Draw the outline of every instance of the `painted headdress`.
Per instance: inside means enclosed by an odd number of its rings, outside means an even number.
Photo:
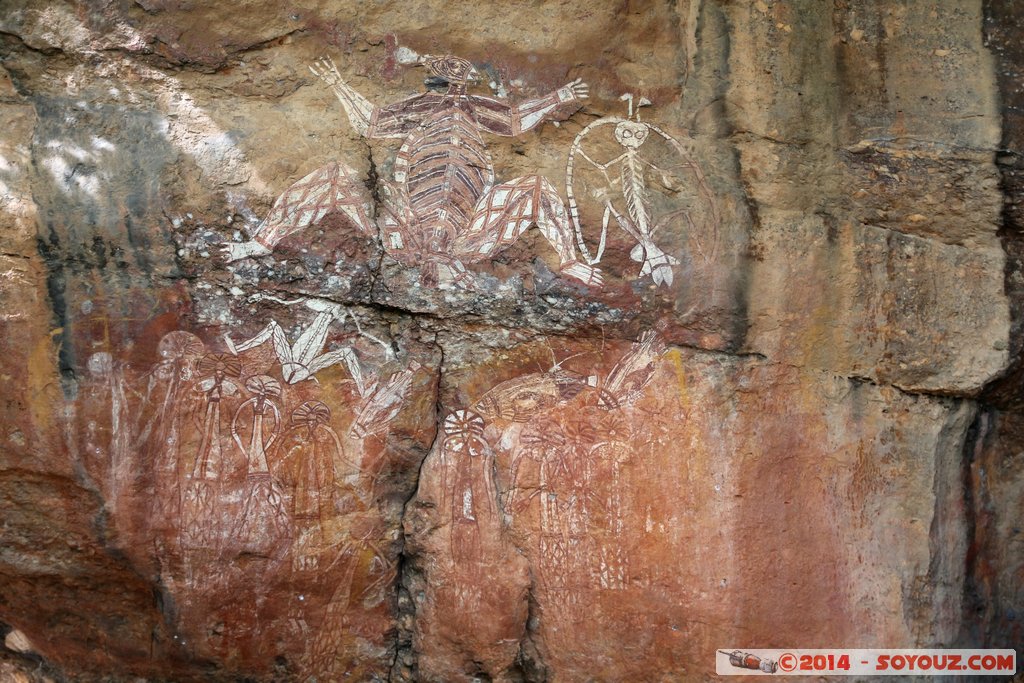
[[[463,84],[477,77],[477,73],[471,62],[465,59],[451,55],[436,56],[424,55],[422,60],[432,74],[444,79],[450,83]]]

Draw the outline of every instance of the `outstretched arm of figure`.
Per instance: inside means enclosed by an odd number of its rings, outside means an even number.
[[[332,59],[325,57],[309,66],[311,72],[330,87],[332,91],[341,103],[354,129],[362,136],[367,135],[372,117],[376,107],[369,101],[344,81]]]
[[[393,349],[386,343],[382,340],[374,335],[363,331],[357,317],[349,311],[356,328],[358,334],[365,337],[381,346],[384,350],[386,359],[393,359],[395,356]]]
[[[516,136],[537,126],[543,121],[559,106],[566,103],[580,101],[588,97],[589,86],[580,79],[576,79],[561,88],[542,97],[524,101],[515,106],[510,106],[504,102],[493,98],[476,96],[470,98],[474,105],[474,115],[479,125],[490,133],[503,136]]]
[[[317,356],[309,362],[308,367],[311,374],[315,373],[322,369],[344,362],[357,386],[357,390],[361,397],[366,395],[366,382],[357,358],[353,350],[348,346]]]
[[[674,193],[678,193],[684,189],[684,185],[680,181],[667,171],[661,168],[652,162],[643,158],[638,155],[634,155],[638,162],[643,164],[658,174],[658,178],[662,186],[666,189]]]
[[[589,85],[578,78],[555,91],[541,98],[524,101],[515,107],[513,121],[513,135],[528,131],[538,125],[554,110],[559,106],[566,103],[581,101],[589,97]]]
[[[626,156],[626,152],[603,164],[597,162],[591,158],[580,148],[579,153],[581,157],[597,168],[603,171],[607,171],[610,167],[619,162]]]
[[[224,335],[224,341],[230,352],[235,355],[260,345],[268,340],[272,341],[278,359],[283,363],[293,363],[293,350],[288,342],[283,329],[274,319],[259,333],[249,340],[235,344],[228,333]]]

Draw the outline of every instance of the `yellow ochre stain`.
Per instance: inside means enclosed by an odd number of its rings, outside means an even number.
[[[57,367],[58,342],[56,338],[63,333],[63,328],[56,328],[34,345],[27,358],[27,389],[26,394],[29,404],[32,426],[41,433],[44,433],[52,422],[53,408],[60,400]]]
[[[679,386],[680,398],[684,403],[688,402],[688,394],[685,375],[685,371],[681,354],[679,349],[670,349],[666,354],[673,363],[673,367],[677,376]]]

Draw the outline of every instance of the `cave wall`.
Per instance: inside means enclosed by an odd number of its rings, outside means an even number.
[[[121,1],[50,3],[17,0],[0,17],[0,158],[4,399],[0,454],[0,626],[32,644],[4,659],[74,680],[688,680],[710,678],[717,647],[1020,647],[1021,353],[1019,25],[1011,2],[735,1],[450,3]],[[468,59],[475,71],[459,103],[471,116],[433,117],[462,63],[431,61],[446,54]]]

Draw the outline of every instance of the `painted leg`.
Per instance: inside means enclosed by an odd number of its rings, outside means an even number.
[[[333,312],[320,312],[312,323],[304,330],[292,346],[292,356],[294,361],[309,367],[319,354],[325,343],[330,325],[334,318]]]
[[[642,264],[639,278],[650,274],[655,284],[670,286],[673,281],[673,266],[680,264],[678,259],[666,253],[653,242],[651,235],[653,231],[642,231],[631,219],[617,211],[609,202],[605,212],[613,214],[623,230],[635,238],[639,242],[631,251],[630,256],[632,260]]]
[[[345,214],[358,229],[368,234],[376,235],[376,229],[370,217],[370,202],[364,185],[354,171],[337,163],[332,163],[309,174],[288,188],[276,201],[269,214],[254,231],[252,240],[240,243],[229,243],[222,245],[223,256],[229,262],[243,258],[268,254],[283,239],[318,222],[328,214],[339,211]]]
[[[378,224],[383,248],[396,259],[404,262],[408,254],[422,250],[422,241],[409,227],[415,224],[415,218],[409,206],[407,189],[397,184],[380,178],[378,185],[381,201],[378,207]]]
[[[356,384],[357,390],[362,397],[366,391],[365,382],[355,354],[350,348],[343,348],[320,355],[312,360],[308,365],[308,370],[310,374],[314,374],[320,370],[344,362]]]
[[[224,340],[230,352],[235,355],[260,345],[272,339],[276,355],[282,363],[293,361],[292,350],[288,342],[283,329],[275,320],[271,321],[262,331],[252,338],[236,345],[228,334],[224,334]]]
[[[573,235],[565,207],[555,188],[543,176],[526,176],[504,183],[498,184],[480,198],[468,229],[457,237],[455,245],[456,256],[470,262],[489,258],[510,245],[532,226],[536,226],[559,255],[561,273],[590,286],[601,286],[602,278],[599,270],[578,260],[573,244]]]

